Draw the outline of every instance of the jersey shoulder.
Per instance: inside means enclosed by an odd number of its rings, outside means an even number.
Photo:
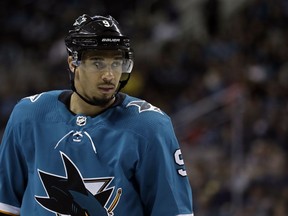
[[[39,118],[44,117],[48,115],[52,112],[56,112],[57,108],[58,100],[59,95],[64,91],[60,90],[54,90],[56,91],[52,91],[44,92],[23,98],[18,102],[14,108],[11,116],[20,121],[26,119],[30,119],[30,120]]]
[[[143,125],[146,129],[150,130],[148,128],[155,130],[171,125],[171,120],[170,118],[164,111],[150,103],[142,99],[141,99],[127,95],[124,100],[122,104],[122,112],[124,112],[122,116],[125,118],[126,125],[130,125],[130,128],[135,128],[135,129],[139,128],[141,130],[143,129]]]
[[[123,106],[125,107],[129,114],[130,115],[141,118],[146,118],[150,116],[151,116],[156,119],[158,119],[169,118],[167,114],[159,108],[150,103],[145,100],[134,97],[127,95],[124,101],[123,102]]]

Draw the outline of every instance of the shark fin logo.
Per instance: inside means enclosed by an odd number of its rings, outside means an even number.
[[[90,179],[84,179],[78,169],[68,156],[61,152],[64,167],[66,172],[66,176],[58,176],[38,170],[39,175],[47,195],[46,197],[39,196],[35,196],[36,201],[47,210],[54,213],[58,216],[64,215],[67,216],[112,216],[114,215],[113,211],[116,207],[120,199],[122,192],[121,188],[118,189],[114,198],[112,200],[112,196],[114,189],[114,187],[107,188],[113,179],[112,177]]]
[[[156,107],[149,103],[143,100],[138,100],[136,101],[131,101],[131,102],[127,104],[127,107],[131,106],[135,106],[138,107],[138,112],[140,113],[146,111],[150,111],[157,112],[163,115],[163,112],[157,107]]]
[[[37,94],[32,96],[26,97],[25,96],[25,100],[27,98],[28,100],[29,98],[32,103],[33,103],[37,101],[43,94],[42,92],[41,94]]]
[[[78,17],[74,23],[73,26],[79,26],[87,20],[87,19],[85,15],[81,15],[83,16]]]

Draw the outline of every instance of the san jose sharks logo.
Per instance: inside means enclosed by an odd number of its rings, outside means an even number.
[[[122,192],[121,188],[118,189],[114,198],[112,200],[112,194],[114,190],[114,187],[107,188],[113,179],[112,177],[103,178],[87,179],[83,178],[77,167],[73,163],[68,156],[61,152],[62,159],[66,174],[66,176],[59,176],[39,170],[38,172],[47,196],[44,197],[40,196],[35,196],[36,201],[47,210],[58,216],[97,216],[110,216],[114,215],[113,211],[117,206],[121,196]]]
[[[87,18],[85,14],[83,15],[78,17],[74,23],[73,26],[79,26],[87,20]]]
[[[144,100],[137,100],[135,101],[131,101],[131,102],[127,104],[127,107],[131,106],[135,106],[139,108],[138,109],[139,113],[146,111],[152,111],[160,113],[163,115],[163,112],[157,107],[156,107],[149,103]]]

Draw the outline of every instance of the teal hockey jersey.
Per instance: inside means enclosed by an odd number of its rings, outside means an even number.
[[[0,147],[0,215],[43,216],[61,215],[85,216],[192,216],[192,196],[188,178],[181,152],[170,118],[161,110],[145,101],[119,92],[115,104],[100,114],[94,117],[71,113],[64,102],[70,99],[71,91],[62,90],[42,93],[34,96],[23,98],[15,107],[7,124]]]

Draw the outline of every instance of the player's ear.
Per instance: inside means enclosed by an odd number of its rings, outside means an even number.
[[[73,73],[74,71],[77,66],[76,61],[75,63],[75,59],[74,61],[72,56],[68,56],[67,60],[69,68]]]

